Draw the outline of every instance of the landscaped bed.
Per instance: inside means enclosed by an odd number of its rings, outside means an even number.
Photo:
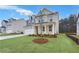
[[[44,44],[48,42],[48,39],[42,38],[36,38],[38,39],[34,39],[33,42],[39,44]]]
[[[67,36],[68,37],[74,41],[75,43],[79,45],[79,38],[74,34],[66,34]]]
[[[38,35],[33,34],[32,35],[28,35],[30,36],[41,37],[52,38],[56,38],[57,37],[56,33],[55,35],[43,34],[36,34]]]
[[[58,34],[56,38],[53,38],[43,37],[48,40],[48,42],[44,44],[38,44],[33,42],[34,39],[40,38],[42,37],[28,36],[18,37],[16,38],[4,40],[0,40],[0,52],[21,52],[19,53],[23,52],[27,52],[28,54],[28,52],[33,53],[37,52],[41,53],[46,52],[47,53],[48,52],[52,53],[53,52],[79,52],[79,45],[77,45],[74,41],[69,38],[64,34],[59,34],[59,36]]]

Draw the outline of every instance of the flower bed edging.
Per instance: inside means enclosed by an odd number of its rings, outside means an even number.
[[[34,43],[43,44],[47,43],[49,41],[46,39],[42,38],[39,38],[32,40]]]

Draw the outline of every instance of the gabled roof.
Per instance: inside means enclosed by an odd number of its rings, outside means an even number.
[[[6,23],[8,23],[8,21],[6,20],[2,20]]]
[[[37,15],[44,15],[49,14],[56,13],[56,12],[48,10],[47,8],[44,8],[40,9],[40,10]]]

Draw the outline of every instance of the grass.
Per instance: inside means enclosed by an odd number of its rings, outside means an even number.
[[[15,35],[19,35],[15,33],[11,33],[13,34],[0,34],[0,36],[8,36]]]
[[[62,51],[63,53],[66,52],[79,52],[79,46],[64,34],[61,34],[56,37],[58,38],[45,38],[49,40],[49,42],[45,44],[37,44],[32,42],[33,38],[34,39],[38,37],[26,36],[21,37],[10,39],[4,40],[0,40],[0,52],[11,52],[16,53],[14,52],[19,52],[22,53],[20,52],[24,53],[22,52],[26,53],[25,52],[29,53],[27,52],[34,53],[36,52],[37,54],[37,52],[42,53],[46,52],[44,53],[49,53],[56,52],[54,53],[59,52],[61,53]]]

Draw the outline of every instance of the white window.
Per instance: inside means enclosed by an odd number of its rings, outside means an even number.
[[[50,19],[50,22],[52,22],[52,19]]]
[[[49,31],[52,31],[52,25],[49,25]]]
[[[43,18],[42,20],[41,18],[41,22],[44,22]]]
[[[40,24],[40,19],[39,22]]]
[[[11,26],[11,24],[7,24],[7,26]]]
[[[43,25],[42,30],[43,31],[45,31],[45,27]]]

